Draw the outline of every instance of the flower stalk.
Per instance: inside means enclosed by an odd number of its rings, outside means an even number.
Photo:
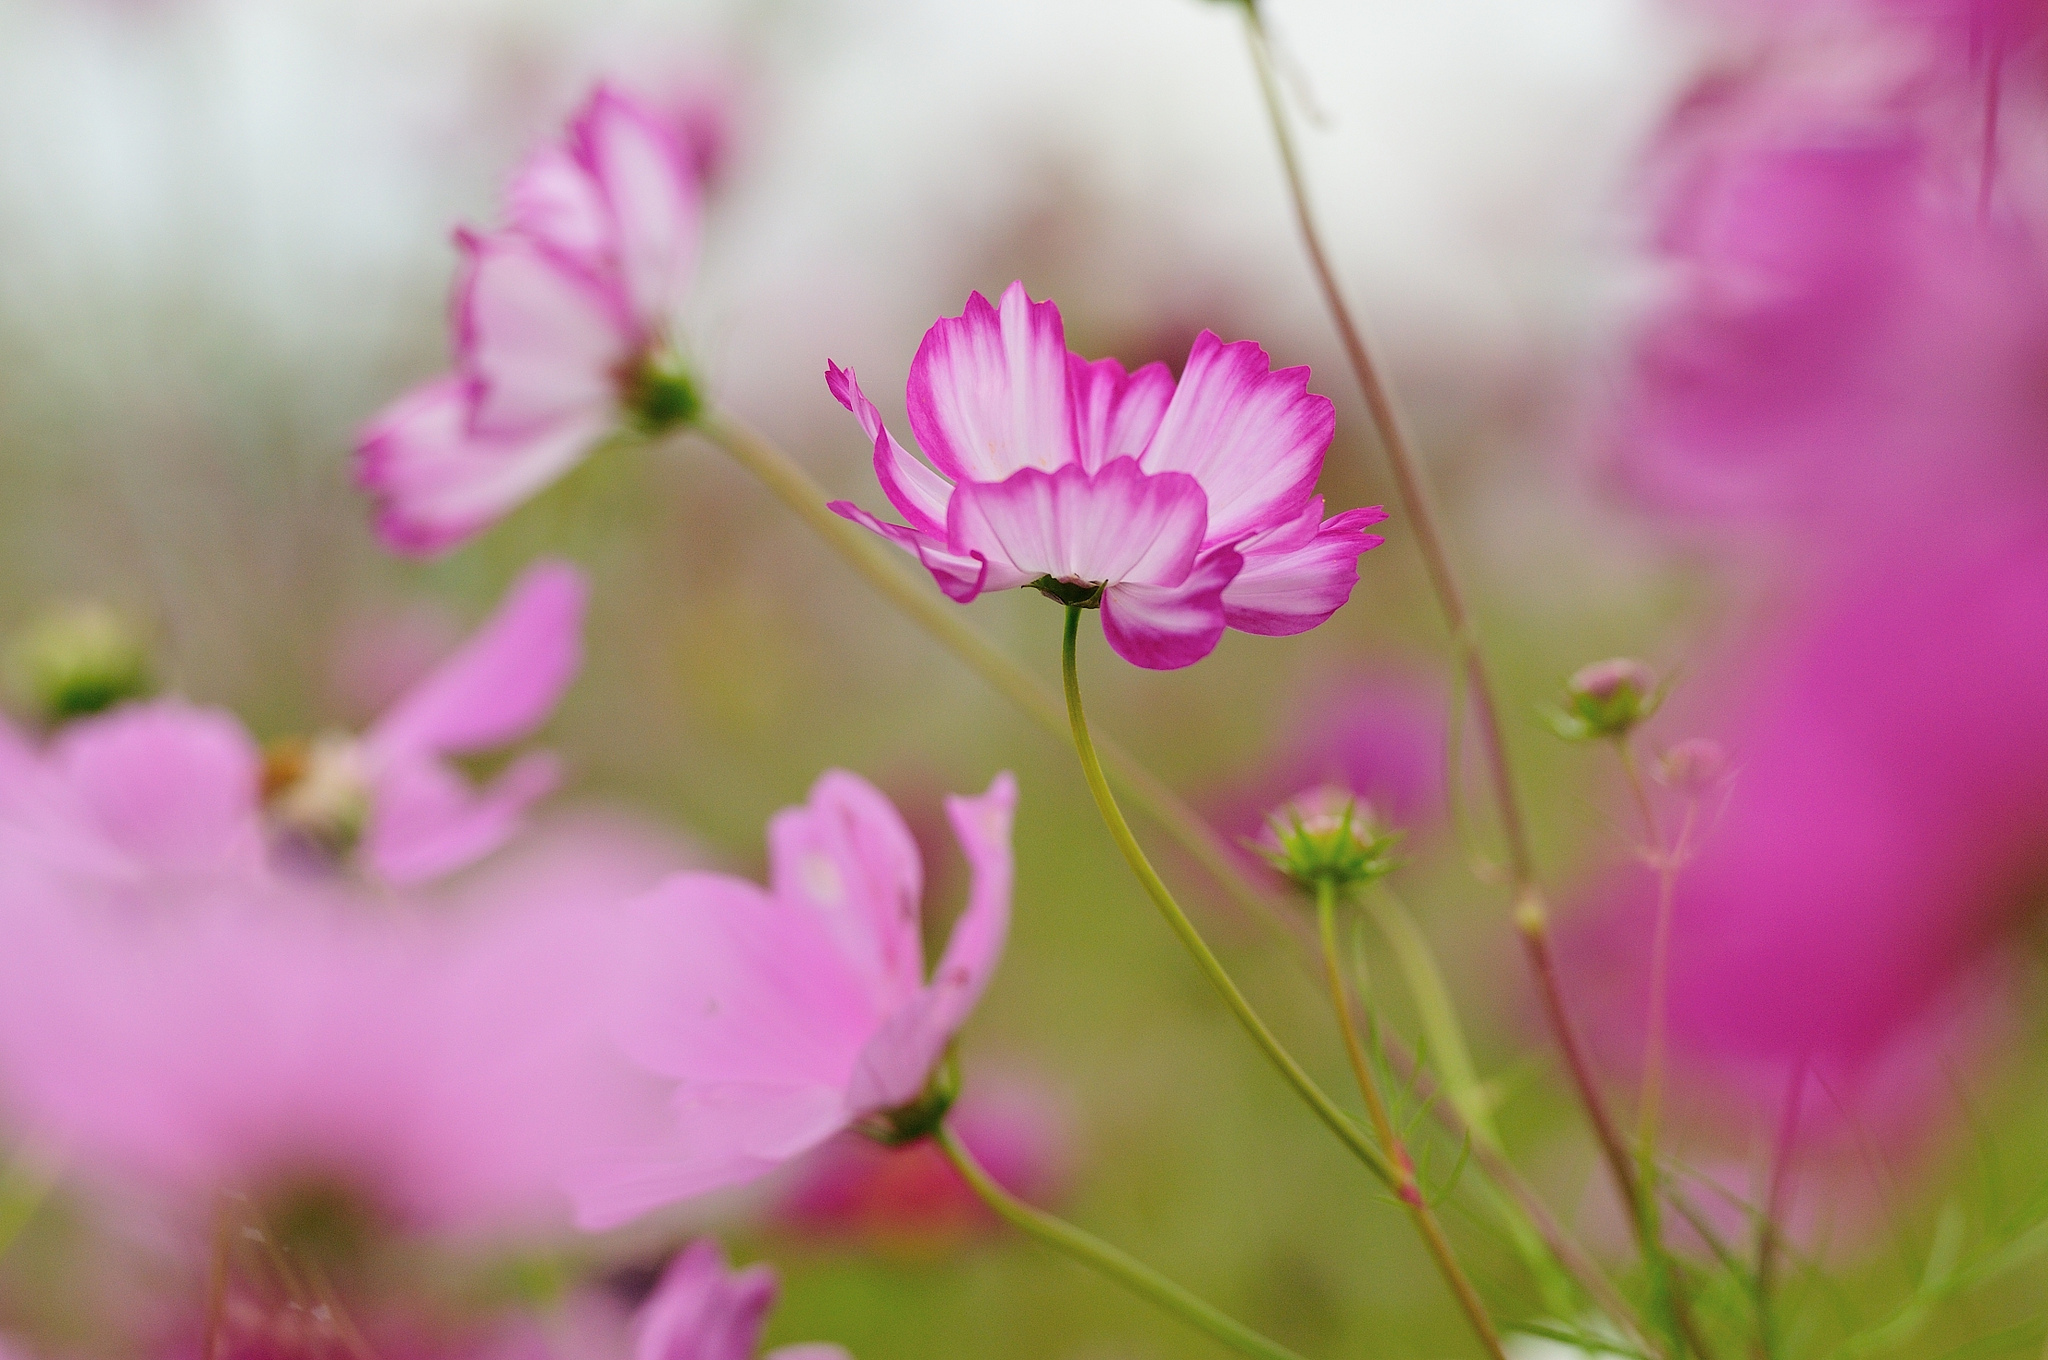
[[[1409,1215],[1437,1267],[1487,1352],[1498,1360],[1506,1360],[1502,1341],[1480,1296],[1458,1262],[1417,1177],[1413,1161],[1393,1122],[1356,1026],[1340,960],[1335,922],[1338,885],[1325,877],[1316,886],[1318,927],[1327,984],[1352,1070],[1375,1132],[1395,1172],[1394,1194]]]
[[[1564,1004],[1551,947],[1547,904],[1534,872],[1533,853],[1502,730],[1491,678],[1476,625],[1468,610],[1402,416],[1350,310],[1322,242],[1257,3],[1245,7],[1248,44],[1305,252],[1388,460],[1401,504],[1446,624],[1471,701],[1506,846],[1514,915],[1548,1024],[1631,1221],[1640,1250],[1657,1278],[1674,1279],[1668,1258],[1652,1227],[1630,1158]],[[1669,1291],[1676,1330],[1688,1346],[1701,1351],[1676,1287]]]
[[[1277,1039],[1249,1003],[1157,873],[1131,831],[1108,784],[1089,731],[1078,680],[1076,649],[1081,607],[1067,607],[1063,643],[1063,676],[1073,739],[1087,783],[1114,841],[1151,899],[1243,1027],[1284,1078],[1334,1134],[1390,1188],[1397,1183],[1397,1174],[1386,1156],[1322,1090]]]
[[[1119,1249],[1054,1216],[1037,1209],[1009,1194],[980,1166],[952,1130],[942,1123],[933,1134],[934,1142],[978,1197],[1007,1223],[1135,1293],[1240,1354],[1260,1360],[1303,1360],[1297,1353],[1249,1329]]]

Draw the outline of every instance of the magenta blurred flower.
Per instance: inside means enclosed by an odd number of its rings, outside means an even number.
[[[766,1318],[776,1302],[778,1286],[773,1270],[762,1265],[731,1271],[718,1245],[710,1239],[699,1239],[676,1257],[635,1319],[632,1360],[754,1360]],[[835,1345],[812,1343],[782,1347],[768,1353],[764,1360],[847,1360],[847,1351]]]
[[[1331,402],[1307,391],[1307,368],[1273,371],[1258,344],[1198,336],[1178,385],[1160,363],[1127,374],[1115,359],[1090,362],[1066,351],[1061,313],[1013,282],[997,308],[975,292],[961,317],[942,319],[928,331],[911,368],[907,389],[910,424],[932,467],[918,461],[895,441],[849,371],[830,364],[827,385],[873,440],[875,475],[906,526],[882,521],[846,501],[831,508],[915,554],[950,598],[965,603],[985,591],[1035,585],[1067,603],[1099,604],[1111,647],[1131,663],[1160,670],[1187,666],[1212,652],[1225,627],[1267,635],[1297,634],[1319,625],[1349,598],[1359,555],[1384,541],[1364,530],[1385,517],[1376,506],[1324,518],[1314,489],[1335,423]]]
[[[653,432],[694,416],[699,398],[675,348],[677,320],[695,269],[702,223],[697,156],[671,121],[616,87],[600,86],[571,123],[564,144],[542,147],[523,164],[508,191],[508,225],[495,233],[458,232],[464,262],[452,306],[457,369],[401,398],[362,430],[357,449],[357,478],[377,501],[379,533],[393,549],[421,555],[442,551],[490,524],[562,475],[605,437],[629,426]]]
[[[773,1211],[776,1219],[807,1235],[855,1240],[864,1246],[919,1252],[942,1251],[971,1235],[995,1229],[999,1221],[933,1144],[927,1140],[893,1148],[854,1133],[841,1133],[797,1164]],[[990,1080],[978,1073],[947,1117],[949,1126],[988,1173],[1011,1194],[1040,1205],[1058,1195],[1067,1180],[1071,1137],[1063,1109],[1037,1084],[1011,1079]]]
[[[951,798],[946,807],[972,873],[968,903],[930,980],[924,974],[920,919],[922,866],[913,841],[896,810],[865,780],[831,771],[814,784],[808,804],[780,812],[769,822],[770,888],[722,875],[681,875],[647,895],[632,912],[647,933],[647,988],[623,1026],[622,1041],[639,1063],[675,1083],[673,1136],[662,1145],[595,1161],[572,1178],[580,1222],[592,1229],[614,1226],[653,1208],[757,1178],[867,1116],[886,1114],[917,1102],[991,976],[1007,935],[1012,873],[1009,839],[1016,786],[1005,773],[979,798]]]
[[[581,667],[580,631],[588,591],[582,573],[564,562],[541,562],[525,570],[493,615],[463,646],[386,710],[359,739],[330,737],[273,753],[271,806],[284,823],[345,847],[360,837],[361,864],[387,883],[417,883],[448,873],[491,853],[514,835],[528,809],[558,783],[558,763],[545,752],[523,755],[479,793],[447,757],[481,753],[523,738],[545,722]]]
[[[664,1089],[620,1055],[603,1022],[607,1003],[634,977],[640,937],[613,907],[683,862],[675,848],[589,824],[563,835],[540,830],[454,895],[360,894],[341,880],[282,877],[215,894],[202,908],[176,913],[105,912],[63,895],[0,896],[8,948],[0,953],[0,1101],[18,1128],[61,1150],[72,1176],[122,1202],[160,1206],[195,1227],[222,1191],[246,1194],[258,1221],[333,1209],[372,1231],[450,1234],[560,1228],[570,1207],[559,1186],[563,1167],[623,1140],[652,1137],[665,1125]]]

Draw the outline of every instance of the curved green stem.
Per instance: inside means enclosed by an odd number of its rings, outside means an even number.
[[[1105,777],[1090,736],[1079,687],[1076,658],[1080,606],[1067,607],[1063,644],[1063,677],[1073,740],[1088,784],[1109,831],[1140,883],[1246,1031],[1317,1116],[1391,1188],[1397,1181],[1394,1169],[1383,1153],[1321,1089],[1264,1024],[1158,875],[1126,822]]]
[[[1262,1360],[1303,1360],[1297,1353],[1254,1332],[1119,1249],[1050,1214],[1044,1213],[1010,1195],[980,1166],[947,1125],[941,1124],[933,1136],[938,1146],[982,1201],[1003,1220],[1132,1291],[1239,1353]]]

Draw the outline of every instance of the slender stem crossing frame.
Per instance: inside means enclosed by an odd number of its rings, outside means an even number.
[[[933,1135],[935,1143],[979,1198],[1004,1221],[1117,1283],[1239,1353],[1260,1360],[1303,1360],[1297,1353],[1248,1328],[1119,1249],[1054,1216],[1037,1209],[1010,1195],[982,1168],[948,1126],[942,1123]]]

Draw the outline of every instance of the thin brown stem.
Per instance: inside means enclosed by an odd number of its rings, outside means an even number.
[[[206,1281],[200,1354],[201,1360],[217,1360],[223,1339],[229,1272],[236,1228],[228,1206],[229,1202],[224,1196],[217,1207]]]
[[[1550,952],[1547,904],[1535,876],[1533,855],[1486,660],[1449,555],[1404,420],[1354,318],[1330,262],[1313,209],[1256,0],[1246,0],[1245,9],[1249,46],[1305,252],[1388,460],[1399,499],[1445,621],[1471,698],[1505,840],[1516,922],[1548,1022],[1636,1232],[1638,1245],[1654,1271],[1672,1282],[1673,1311],[1681,1333],[1691,1332],[1685,1306],[1667,1255],[1649,1226],[1635,1172],[1570,1022]]]
[[[1393,1192],[1407,1211],[1433,1259],[1485,1349],[1498,1360],[1506,1360],[1501,1338],[1476,1290],[1456,1258],[1417,1179],[1413,1160],[1394,1126],[1354,1020],[1339,955],[1335,927],[1336,886],[1326,880],[1318,885],[1318,922],[1327,984],[1349,1060],[1373,1127],[1394,1173]]]

